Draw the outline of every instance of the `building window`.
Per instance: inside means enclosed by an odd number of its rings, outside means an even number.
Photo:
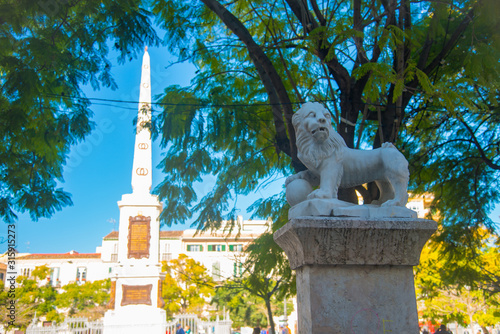
[[[222,252],[226,250],[226,245],[222,245],[219,244],[215,245],[208,245],[208,251],[211,251]]]
[[[85,282],[86,280],[87,272],[87,268],[85,267],[78,267],[77,270],[76,281],[79,282]]]
[[[243,245],[241,244],[238,244],[234,245],[229,245],[229,251],[236,252],[242,252],[243,250]]]
[[[4,277],[4,273],[0,273],[0,281],[3,281]]]
[[[113,253],[111,255],[111,262],[117,262],[118,260],[118,243],[114,243],[113,248]]]
[[[201,245],[187,245],[187,251],[194,252],[202,252],[203,250],[203,246]]]
[[[212,264],[212,276],[215,281],[220,281],[221,279],[220,263],[221,262],[217,261]]]
[[[233,268],[233,275],[236,277],[240,277],[242,275],[243,271],[242,263],[240,262],[235,262]]]
[[[53,286],[57,286],[59,282],[59,277],[60,269],[59,267],[55,267],[50,269],[50,284]]]
[[[165,261],[167,262],[171,260],[172,260],[172,255],[170,249],[170,244],[168,243],[166,243],[163,248],[163,251],[161,255],[161,261]]]

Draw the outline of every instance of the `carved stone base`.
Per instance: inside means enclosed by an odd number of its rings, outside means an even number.
[[[112,286],[114,287],[112,297],[113,303],[109,310],[105,313],[104,320],[104,334],[135,334],[139,333],[158,334],[165,334],[166,318],[166,311],[161,308],[163,304],[161,289],[162,281],[165,276],[162,272],[159,264],[153,265],[148,265],[149,259],[144,258],[137,261],[136,265],[122,264],[118,263],[113,269],[113,275]]]
[[[327,217],[303,217],[292,220],[274,234],[274,239],[287,254],[292,269],[296,270],[297,280],[297,294],[299,333],[322,334],[371,333],[418,333],[418,319],[413,277],[413,265],[418,265],[421,249],[437,227],[436,222],[420,219],[384,218],[370,219]]]
[[[321,216],[344,217],[380,218],[380,217],[403,218],[417,218],[417,214],[416,212],[405,207],[397,206],[380,206],[371,204],[363,205],[358,205],[335,199],[313,199],[301,202],[293,206],[289,211],[288,219],[292,219],[300,217]]]
[[[104,320],[104,333],[109,334],[135,334],[139,333],[158,334],[164,334],[166,326],[166,314],[165,310],[151,307],[144,305],[129,305],[116,310],[110,310],[105,313]]]

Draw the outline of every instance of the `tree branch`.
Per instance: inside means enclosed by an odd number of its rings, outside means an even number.
[[[292,158],[292,164],[296,171],[306,169],[297,157],[295,142],[295,132],[291,121],[293,114],[292,105],[282,81],[271,61],[263,51],[260,46],[256,43],[247,29],[238,19],[216,0],[201,0],[207,7],[219,17],[222,21],[247,47],[249,55],[257,70],[267,92],[273,109],[273,118],[276,130],[276,139],[278,148]],[[283,115],[285,119],[283,123]]]
[[[322,25],[320,26],[326,26],[327,21],[321,12],[319,8],[316,0],[310,0],[311,4],[312,7],[315,14],[318,19],[319,23]]]
[[[348,91],[350,87],[350,76],[347,70],[338,60],[335,54],[327,61],[326,59],[331,46],[325,45],[325,40],[321,35],[318,39],[318,43],[315,51],[317,56],[331,69],[331,73],[341,90]],[[286,0],[287,3],[292,10],[297,19],[302,23],[305,33],[309,34],[315,29],[319,27],[319,25],[314,19],[302,1],[298,0]]]
[[[453,34],[448,41],[444,46],[441,51],[431,62],[423,71],[425,74],[429,75],[432,71],[438,67],[441,62],[445,57],[452,49],[455,46],[458,39],[472,21],[474,17],[474,13],[475,7],[466,14],[466,16],[455,30]]]
[[[361,0],[353,0],[353,29],[362,33],[363,33],[364,29],[363,22],[361,14]],[[364,64],[368,62],[368,57],[367,59],[366,53],[363,46],[363,38],[355,35],[354,40],[356,47],[357,52],[356,63]],[[356,65],[353,66],[357,67]]]
[[[471,127],[460,117],[458,117],[459,122],[462,123],[469,133],[471,137],[473,145],[474,144],[475,145],[479,152],[482,160],[484,161],[487,166],[495,170],[500,170],[500,165],[494,163],[492,159],[489,159],[481,146]]]

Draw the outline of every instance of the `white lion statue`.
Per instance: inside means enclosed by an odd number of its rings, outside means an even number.
[[[287,198],[291,206],[295,205],[304,200],[319,199],[328,199],[337,200],[338,188],[347,188],[375,181],[380,191],[380,196],[378,200],[371,203],[383,206],[405,206],[408,199],[407,189],[409,178],[408,162],[403,155],[390,143],[384,143],[381,148],[370,150],[349,149],[342,137],[333,129],[330,113],[319,103],[304,103],[294,115],[292,121],[296,132],[297,140],[298,157],[308,169],[288,177],[285,183],[287,190]],[[297,191],[298,187],[307,194],[301,194]],[[299,186],[290,187],[292,182]]]

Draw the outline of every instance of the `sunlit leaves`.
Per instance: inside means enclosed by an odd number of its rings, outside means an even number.
[[[215,284],[213,280],[209,275],[207,269],[200,263],[190,258],[184,254],[180,254],[178,258],[162,264],[162,269],[166,274],[163,284],[163,292],[162,296],[165,302],[164,308],[167,312],[167,317],[170,318],[175,314],[182,313],[194,313],[200,316],[204,306],[214,293]]]
[[[71,145],[83,139],[93,129],[91,105],[83,95],[81,85],[87,84],[98,90],[101,86],[117,88],[110,74],[111,64],[107,57],[111,44],[119,51],[119,60],[123,61],[132,58],[147,45],[156,45],[158,41],[149,21],[149,13],[141,7],[141,1],[96,1],[74,2],[10,0],[0,4],[0,99],[0,131],[1,135],[0,154],[0,184],[2,189],[0,193],[0,213],[5,221],[15,220],[15,212],[28,212],[34,220],[40,217],[48,217],[61,208],[71,204],[70,196],[56,184],[62,181],[62,168]]]
[[[67,315],[75,317],[84,317],[90,320],[94,320],[103,317],[106,310],[105,306],[107,305],[110,297],[110,290],[111,284],[109,279],[104,280],[99,280],[91,282],[85,282],[82,284],[74,283],[70,283],[64,286],[56,297],[55,305],[62,309],[68,309],[68,313]]]
[[[356,78],[361,78],[364,76],[369,75],[368,81],[365,88],[366,92],[366,98],[371,101],[376,101],[383,97],[387,94],[390,84],[395,84],[397,75],[389,64],[381,63],[374,63],[370,62],[362,65],[353,71],[353,76]],[[400,89],[399,95],[400,93],[401,95],[404,82],[399,81]]]
[[[259,326],[264,327],[268,324],[264,303],[259,298],[247,291],[242,290],[239,285],[228,282],[222,286],[217,288],[216,293],[212,300],[220,309],[224,308],[230,312],[230,317],[234,328],[245,326],[250,327]]]
[[[494,237],[483,228],[473,230],[476,239],[479,244],[478,250],[473,257],[464,253],[459,257],[457,252],[450,252],[437,241],[439,237],[427,244],[422,251],[420,263],[415,272],[415,283],[420,315],[422,319],[445,323],[454,322],[466,327],[473,321],[482,326],[491,326],[499,321],[500,314],[498,294],[495,294],[495,288],[492,284],[491,277],[499,276],[498,255],[499,249]],[[439,229],[438,236],[442,233],[443,229]],[[462,249],[463,253],[472,250]]]
[[[110,294],[110,280],[101,280],[79,284],[73,282],[59,288],[55,288],[55,282],[50,282],[50,268],[45,265],[39,266],[32,270],[30,277],[19,275],[16,280],[15,298],[16,308],[16,319],[8,319],[8,313],[2,314],[2,324],[7,325],[9,321],[14,320],[15,326],[21,328],[26,328],[35,318],[39,319],[43,317],[48,321],[62,322],[66,317],[84,317],[91,320],[103,317]],[[11,300],[12,294],[7,298],[8,294],[8,290],[4,290],[4,285],[0,283],[0,301],[3,305]]]
[[[483,224],[491,229],[493,225],[487,216],[494,203],[498,203],[499,137],[499,92],[500,83],[499,16],[495,0],[468,0],[450,3],[430,1],[367,2],[355,0],[331,2],[316,1],[318,8],[300,1],[243,1],[221,3],[251,35],[253,46],[263,51],[284,84],[285,94],[293,102],[320,100],[331,110],[340,133],[352,147],[358,141],[362,147],[378,147],[385,141],[392,141],[404,152],[410,163],[411,175],[410,188],[413,193],[431,193],[435,195],[432,210],[440,213],[445,228],[441,236],[451,250],[477,246],[473,229]],[[287,176],[292,172],[291,161],[278,144],[279,125],[274,124],[268,82],[260,77],[259,63],[249,56],[251,49],[199,1],[156,1],[154,10],[172,38],[167,41],[172,51],[177,50],[181,60],[191,61],[199,69],[188,88],[171,87],[166,90],[161,102],[168,103],[160,116],[159,126],[167,139],[163,144],[173,162],[162,161],[164,172],[172,174],[158,190],[160,197],[171,201],[162,218],[175,217],[173,223],[195,216],[194,226],[203,229],[215,228],[221,219],[231,220],[238,211],[232,204],[238,196],[255,190],[265,180]],[[258,199],[249,211],[261,218],[271,218],[278,228],[286,223],[286,204],[282,195],[266,199]],[[210,174],[210,180],[202,194],[195,194],[192,181],[205,181]],[[285,261],[269,256],[264,268],[272,268],[271,261]]]

